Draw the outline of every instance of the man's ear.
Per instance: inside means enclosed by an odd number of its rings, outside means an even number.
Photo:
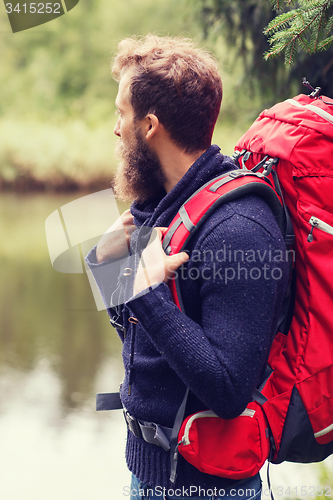
[[[144,128],[145,128],[144,132],[146,140],[149,140],[153,138],[156,134],[161,126],[161,124],[157,116],[151,113],[152,114],[148,114],[145,118]]]

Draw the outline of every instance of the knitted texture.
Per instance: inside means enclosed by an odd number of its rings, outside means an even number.
[[[131,293],[132,281],[127,282],[126,302],[120,309],[123,324],[127,329],[126,338],[119,332],[123,341],[123,356],[125,375],[121,390],[122,401],[127,410],[137,418],[171,427],[187,386],[191,389],[185,415],[209,408],[223,418],[233,418],[240,414],[250,400],[253,389],[260,381],[274,334],[288,279],[288,266],[283,239],[273,215],[263,200],[253,195],[241,198],[217,208],[195,234],[188,244],[190,260],[180,271],[180,284],[186,315],[174,305],[167,283],[163,283],[133,298]],[[235,167],[231,159],[221,155],[217,146],[211,146],[192,166],[171,192],[161,193],[156,199],[142,205],[134,203],[131,208],[135,223],[139,227],[168,226],[180,207],[192,193],[207,181]],[[163,449],[135,437],[129,432],[127,441],[126,456],[129,469],[141,480],[152,486],[170,487],[170,456]],[[234,481],[203,474],[179,456],[177,487],[193,485],[204,488],[226,488],[234,485]],[[87,259],[101,290],[106,289],[102,281],[101,265],[96,264],[93,250]],[[141,244],[138,229],[132,236],[131,247],[134,255]],[[138,324],[127,323],[129,315],[137,318]]]

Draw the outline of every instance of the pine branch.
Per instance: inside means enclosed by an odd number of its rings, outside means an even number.
[[[321,50],[325,50],[332,43],[330,35],[333,27],[333,15],[329,14],[329,10],[333,3],[333,0],[299,0],[298,4],[299,6],[291,11],[276,16],[268,25],[264,31],[271,46],[270,50],[263,55],[266,60],[281,54],[285,52],[285,64],[291,65],[298,48],[311,54]],[[290,5],[294,0],[285,0],[285,4]],[[279,5],[274,1],[275,6]]]
[[[279,9],[280,11],[281,5],[281,0],[270,0],[270,2],[272,6],[272,10],[278,11]]]
[[[282,14],[272,20],[265,29],[264,32],[265,35],[268,36],[272,33],[274,33],[280,30],[287,28],[292,21],[297,15],[297,13],[295,13],[289,12],[291,13]]]
[[[317,51],[318,43],[321,33],[322,27],[326,25],[325,21],[326,13],[323,9],[319,16],[318,25],[316,28],[317,30],[315,38],[314,49],[313,51],[315,52]]]
[[[318,51],[327,50],[333,43],[333,36],[326,38],[325,40],[318,45]]]
[[[305,37],[301,36],[299,39],[299,41],[300,47],[304,47],[304,49],[307,53],[311,54],[311,48],[310,44],[306,39]]]

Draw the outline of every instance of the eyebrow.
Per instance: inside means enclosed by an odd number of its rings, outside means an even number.
[[[121,105],[120,105],[118,100],[116,98],[115,103],[115,107],[116,105],[117,112],[122,112],[122,108]]]

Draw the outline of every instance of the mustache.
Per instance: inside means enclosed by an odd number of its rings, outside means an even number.
[[[119,138],[116,144],[114,149],[115,155],[119,161],[122,161],[126,155],[126,149],[124,144],[122,140]]]

